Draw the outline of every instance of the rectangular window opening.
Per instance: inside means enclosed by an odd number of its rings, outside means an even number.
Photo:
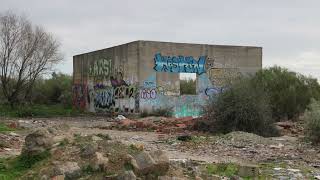
[[[179,74],[180,84],[180,95],[196,95],[196,73],[181,73]]]

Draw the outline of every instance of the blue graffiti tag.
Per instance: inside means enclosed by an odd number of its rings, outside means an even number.
[[[171,56],[173,57],[167,56],[162,56],[161,53],[157,53],[154,58],[155,64],[154,69],[157,71],[161,72],[188,73],[196,73],[200,75],[200,74],[205,73],[205,64],[206,56],[200,56],[198,61],[196,60],[191,56],[183,57],[185,56]]]

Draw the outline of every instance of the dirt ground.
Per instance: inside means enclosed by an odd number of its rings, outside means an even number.
[[[265,163],[272,164],[274,173],[286,174],[279,169],[297,169],[297,172],[305,173],[305,169],[315,177],[320,176],[320,148],[317,146],[313,146],[305,140],[303,136],[297,135],[293,136],[289,135],[273,138],[264,138],[253,134],[241,132],[233,132],[226,135],[215,136],[211,135],[188,132],[188,134],[192,135],[192,139],[185,141],[176,140],[182,133],[161,133],[153,131],[144,131],[128,129],[120,130],[111,127],[120,120],[102,117],[64,117],[60,118],[14,119],[7,119],[1,120],[7,123],[17,122],[22,129],[13,133],[1,136],[4,140],[12,142],[9,146],[0,148],[0,157],[6,157],[19,154],[22,148],[24,139],[28,132],[41,127],[47,127],[60,124],[67,124],[71,127],[68,133],[73,134],[79,134],[83,136],[95,134],[108,134],[114,140],[118,140],[129,145],[134,144],[141,147],[146,151],[159,150],[166,151],[171,161],[178,161],[191,160],[209,163],[229,162],[236,163],[251,163],[258,164]]]

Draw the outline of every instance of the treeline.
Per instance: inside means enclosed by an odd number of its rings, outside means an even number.
[[[50,78],[40,78],[36,80],[32,88],[26,97],[25,94],[21,94],[18,98],[20,103],[16,105],[40,104],[52,105],[53,104],[60,104],[66,106],[71,106],[72,100],[72,76],[65,74],[59,73],[57,73],[53,72]],[[2,92],[0,92],[0,95],[2,103],[0,104],[9,104],[8,100],[4,97]]]
[[[20,94],[17,98],[19,102],[12,104],[4,97],[2,92],[0,92],[0,116],[21,117],[46,117],[63,116],[74,115],[79,114],[79,111],[73,108],[72,107],[72,76],[66,74],[58,73],[52,73],[51,77],[47,78],[38,78],[34,83],[33,87],[29,93],[24,93]],[[26,97],[25,94],[29,94]]]

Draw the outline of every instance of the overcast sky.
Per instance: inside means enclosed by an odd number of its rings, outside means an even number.
[[[72,56],[78,54],[108,47],[136,40],[149,40],[213,44],[263,46],[263,66],[267,67],[276,64],[320,79],[320,0],[218,0],[90,0],[0,0],[0,13],[8,10],[26,14],[33,23],[41,25],[51,32],[60,40],[65,59],[64,63],[60,64],[57,68],[60,72],[72,73]]]

